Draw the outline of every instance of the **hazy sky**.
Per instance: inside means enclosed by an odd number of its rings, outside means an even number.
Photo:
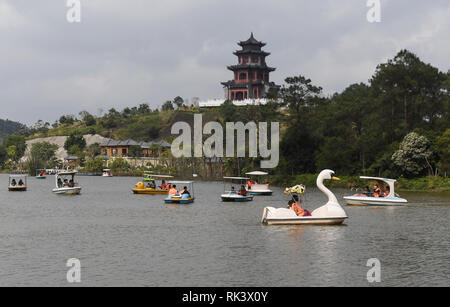
[[[352,83],[368,81],[378,64],[394,56],[403,47],[414,52],[423,60],[445,71],[450,70],[450,0],[382,0],[382,22],[372,24],[367,21],[367,0],[225,0],[221,1],[207,0],[82,0],[82,23],[67,23],[66,0],[0,0],[0,117],[32,124],[39,119],[52,122],[64,114],[76,114],[83,109],[99,116],[99,109],[107,110],[112,107],[121,110],[126,106],[133,106],[146,102],[154,108],[179,95],[185,98],[199,97],[203,100],[214,98],[223,98],[224,92],[220,82],[232,79],[232,73],[225,68],[237,61],[232,52],[238,49],[237,41],[247,39],[252,30],[256,38],[267,43],[265,50],[272,53],[267,64],[278,68],[270,77],[280,85],[285,77],[301,74],[311,78],[315,84],[323,87],[325,93],[339,92]]]

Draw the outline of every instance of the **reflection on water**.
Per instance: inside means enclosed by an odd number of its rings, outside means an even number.
[[[187,206],[167,205],[162,202],[165,196],[133,195],[130,190],[136,182],[135,178],[78,177],[83,188],[82,195],[73,197],[56,196],[51,193],[54,181],[51,177],[46,180],[29,179],[29,191],[24,193],[10,193],[6,191],[7,176],[0,174],[0,254],[0,286],[40,285],[45,286],[67,285],[65,264],[68,258],[80,258],[82,266],[82,285],[107,286],[324,286],[369,286],[366,279],[368,258],[379,258],[382,265],[382,285],[389,286],[449,285],[449,238],[450,194],[402,193],[411,203],[406,207],[384,208],[344,207],[349,217],[344,226],[262,226],[260,221],[264,206],[285,207],[288,201],[278,188],[272,197],[256,197],[254,202],[239,204],[221,203],[219,197],[223,190],[222,183],[199,183],[196,187],[196,203]],[[319,191],[309,189],[307,199],[307,208],[311,210],[326,202],[326,198]],[[339,200],[347,191],[337,191]]]

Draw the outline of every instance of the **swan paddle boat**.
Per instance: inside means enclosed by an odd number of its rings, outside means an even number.
[[[34,178],[39,179],[46,179],[47,173],[46,169],[37,169],[36,172],[36,177]]]
[[[23,192],[27,190],[27,176],[25,175],[10,175],[9,178],[9,183],[8,190],[14,192]]]
[[[372,177],[361,176],[360,178],[365,180],[369,180],[376,181],[380,187],[380,188],[386,185],[389,187],[389,193],[387,196],[381,195],[378,197],[374,197],[374,193],[368,191],[353,195],[344,197],[344,199],[349,206],[405,206],[408,202],[407,200],[400,197],[395,193],[395,184],[396,180],[384,178]]]
[[[113,177],[113,176],[110,169],[103,169],[102,177]]]
[[[264,184],[257,183],[253,183],[251,184],[247,184],[247,189],[249,194],[252,195],[269,196],[273,194],[272,189],[271,191],[269,187],[270,185],[268,183]],[[268,173],[260,171],[256,171],[252,172],[246,173],[247,176],[250,176],[250,178],[254,178],[257,177],[261,178],[268,175]]]
[[[75,181],[75,175],[78,173],[75,171],[63,171],[65,172],[60,172],[55,174],[55,181],[56,187],[51,191],[55,194],[60,195],[77,195],[81,194],[81,189]]]
[[[137,183],[135,187],[132,190],[134,194],[162,195],[167,195],[169,190],[166,187],[166,180],[173,179],[173,176],[165,175],[153,175],[148,172],[144,172],[144,177],[142,181]]]
[[[170,183],[172,187],[176,187],[177,185],[182,186],[186,186],[188,189],[188,193],[184,194],[179,192],[173,194],[169,194],[169,196],[164,200],[166,204],[189,204],[195,202],[194,183],[193,181],[171,181],[168,183]]]
[[[265,208],[262,218],[262,223],[270,225],[338,225],[343,223],[348,216],[338,202],[336,196],[323,184],[324,180],[338,180],[340,179],[334,176],[334,171],[330,170],[324,170],[319,175],[316,182],[317,186],[328,198],[328,202],[323,206],[313,211],[310,216],[298,216],[292,209],[280,208],[278,209],[270,207]]]
[[[222,179],[226,180],[230,180],[231,182],[231,190],[227,191],[225,187],[225,193],[221,195],[221,198],[223,202],[246,202],[253,201],[253,196],[249,194],[245,188],[245,182],[251,178],[239,177],[225,177]],[[240,188],[236,192],[235,188],[233,184],[235,182],[239,182],[239,186],[243,187],[244,193],[242,193],[242,189]],[[227,184],[224,185],[227,186]]]

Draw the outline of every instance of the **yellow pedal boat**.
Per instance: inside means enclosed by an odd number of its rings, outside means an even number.
[[[161,175],[151,175],[146,172],[143,181],[137,183],[135,187],[132,190],[134,194],[160,195],[168,195],[168,189],[162,188],[160,187],[165,185],[165,180],[173,178],[173,176]]]

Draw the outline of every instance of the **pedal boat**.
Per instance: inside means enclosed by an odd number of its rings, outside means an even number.
[[[389,185],[390,192],[387,197],[373,197],[371,193],[362,193],[356,194],[352,196],[343,197],[348,206],[405,206],[408,202],[407,200],[397,196],[395,192],[395,184],[396,180],[384,178],[362,176],[359,178],[367,180],[374,180],[378,182],[381,187],[384,183]]]
[[[102,175],[102,177],[113,177],[113,176],[110,169],[104,169]]]
[[[38,179],[46,179],[46,176],[47,174],[45,169],[38,169],[36,170],[36,174],[35,178]]]
[[[250,195],[267,196],[273,195],[273,191],[269,188],[270,184],[254,184],[250,186],[247,185],[247,190]],[[269,174],[268,173],[260,171],[253,171],[255,172],[250,172],[245,174],[251,177],[257,177],[255,176],[261,177],[266,176]]]
[[[247,195],[243,195],[237,192],[239,192],[240,191],[236,191],[230,190],[232,191],[225,191],[221,196],[221,200],[224,202],[248,202],[253,201],[254,197],[247,192]],[[245,181],[251,178],[239,177],[224,177],[223,179],[227,180],[231,180],[231,186],[234,187],[233,182],[237,181],[241,182],[238,184],[245,187]]]
[[[64,172],[56,173],[55,178],[55,182],[56,186],[52,191],[54,194],[59,195],[77,195],[81,194],[81,189],[75,181],[75,175],[78,173],[75,171],[66,171],[68,172]],[[73,185],[67,185],[61,184],[59,183],[64,181],[63,180],[70,178],[73,183]]]
[[[142,181],[137,183],[135,187],[131,190],[135,194],[160,195],[167,195],[168,193],[168,189],[164,189],[158,188],[157,187],[162,185],[162,181],[168,179],[172,179],[173,177],[174,176],[162,175],[153,175],[146,173]],[[148,185],[147,187],[145,184],[146,182]]]
[[[15,192],[23,192],[27,190],[27,176],[25,175],[11,175],[10,174],[9,179],[8,191]],[[18,181],[19,183],[21,179],[23,183],[22,185],[18,185]],[[13,184],[13,179],[16,183],[17,184]]]
[[[172,186],[175,185],[185,185],[189,187],[189,190],[191,194],[186,194],[182,195],[178,193],[170,195],[163,201],[167,204],[190,204],[194,202],[195,201],[194,186],[194,182],[190,181],[171,181],[169,182]]]
[[[334,177],[334,171],[330,170],[324,170],[319,175],[316,182],[317,186],[328,198],[328,202],[323,206],[313,211],[310,216],[304,216],[300,217],[296,215],[294,211],[284,208],[277,209],[272,207],[265,207],[262,218],[262,223],[269,225],[339,225],[343,223],[348,216],[338,202],[336,197],[329,189],[324,186],[323,181],[326,180],[339,180],[339,178]]]

